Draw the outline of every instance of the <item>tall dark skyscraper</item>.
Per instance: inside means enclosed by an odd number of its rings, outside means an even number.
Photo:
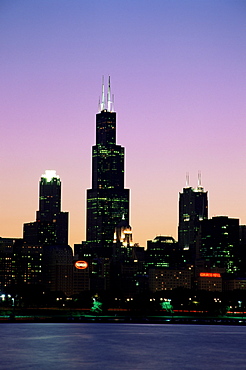
[[[218,267],[225,268],[226,272],[231,273],[239,271],[240,261],[238,257],[239,247],[239,219],[228,218],[227,216],[218,216],[211,219],[204,220],[201,224],[201,230],[199,243],[200,253],[200,257],[205,260],[210,262],[211,267]]]
[[[39,192],[39,210],[37,211],[36,222],[24,224],[24,241],[30,244],[47,245],[68,245],[68,212],[61,212],[61,182],[59,176],[56,175],[56,171],[52,170],[46,170],[45,174],[41,176]]]
[[[88,244],[92,246],[107,247],[112,245],[116,225],[121,221],[122,217],[129,223],[129,189],[124,189],[124,147],[116,144],[116,114],[113,110],[111,98],[110,83],[110,77],[109,79],[107,97],[105,101],[104,82],[102,88],[102,97],[100,105],[100,111],[96,116],[96,144],[92,148],[92,188],[87,190],[87,228],[86,239]]]
[[[179,198],[179,215],[178,238],[179,248],[185,252],[186,257],[186,261],[193,262],[195,258],[196,254],[196,240],[197,234],[199,230],[200,225],[200,221],[208,218],[208,202],[207,193],[201,185],[200,175],[197,189],[189,186],[183,189],[183,193],[180,193]]]
[[[57,215],[61,212],[61,182],[59,176],[56,175],[56,171],[50,170],[46,170],[45,174],[41,178],[39,185],[39,211],[37,211],[37,221],[42,222],[42,221],[51,220]]]

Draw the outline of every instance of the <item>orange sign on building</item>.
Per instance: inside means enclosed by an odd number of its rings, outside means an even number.
[[[86,269],[88,267],[88,263],[85,261],[76,261],[75,263],[75,267],[78,269]]]
[[[219,273],[205,273],[201,272],[200,275],[200,277],[209,277],[220,278],[221,276],[221,274]]]

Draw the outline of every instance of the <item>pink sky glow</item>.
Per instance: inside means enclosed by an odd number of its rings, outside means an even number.
[[[94,0],[26,0],[14,1],[2,0],[0,6],[1,83],[0,92],[0,125],[1,129],[0,162],[0,237],[22,237],[23,223],[33,221],[38,207],[38,186],[40,178],[46,169],[55,169],[62,180],[62,210],[70,212],[70,246],[85,239],[85,219],[86,189],[91,187],[91,148],[95,143],[95,115],[97,111],[102,77],[110,75],[117,116],[117,143],[125,147],[126,187],[131,189],[131,223],[134,241],[145,247],[147,240],[161,234],[177,237],[178,209],[178,195],[185,185],[186,171],[190,173],[190,185],[196,188],[198,171],[202,172],[202,184],[209,193],[209,216],[222,215],[239,218],[241,224],[246,224],[246,171],[245,167],[246,149],[246,2],[242,0],[186,0],[167,1],[159,0],[104,1]]]

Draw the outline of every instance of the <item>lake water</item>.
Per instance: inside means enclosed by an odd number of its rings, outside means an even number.
[[[157,370],[170,369],[246,369],[246,327],[215,325],[128,324],[90,323],[12,323],[7,324],[0,324],[0,346],[1,350],[0,369],[43,369],[47,370],[58,369],[112,370],[123,369],[153,369]]]

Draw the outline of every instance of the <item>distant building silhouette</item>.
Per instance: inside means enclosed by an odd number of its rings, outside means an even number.
[[[86,237],[87,245],[94,247],[106,247],[111,246],[114,238],[114,231],[116,226],[121,220],[123,215],[129,224],[129,189],[124,189],[124,148],[116,143],[116,114],[112,109],[112,105],[110,87],[110,78],[109,80],[107,98],[105,103],[104,84],[103,82],[102,99],[100,106],[100,111],[96,116],[96,144],[92,149],[92,188],[87,190],[87,228]]]
[[[55,246],[44,246],[43,249],[42,267],[44,287],[48,290],[53,291],[60,291],[64,293],[69,296],[69,295],[73,294],[73,271],[74,267],[73,262],[73,255],[71,247],[67,245],[59,245]]]
[[[239,267],[241,272],[241,276],[246,276],[246,225],[240,225],[239,228],[239,248],[237,256],[238,257]]]
[[[23,243],[23,239],[0,238],[0,290],[4,290],[9,287],[22,288],[28,285],[38,285],[42,284],[42,259],[43,251],[42,246],[31,246]]]
[[[34,222],[24,224],[24,233],[23,237],[25,242],[31,245],[68,245],[68,212],[61,212],[61,182],[59,176],[56,175],[56,171],[50,170],[46,170],[44,176],[43,174],[40,181],[39,202],[39,209],[37,212],[36,221]]]
[[[229,273],[237,272],[239,269],[239,261],[238,257],[239,243],[239,219],[228,218],[227,216],[218,216],[216,217],[212,217],[212,219],[205,220],[201,222],[201,230],[199,240],[199,253],[201,258],[209,262],[211,267],[216,267],[225,268],[225,271]]]
[[[185,262],[191,262],[193,263],[196,257],[196,239],[200,225],[200,222],[208,218],[208,201],[207,192],[205,192],[199,181],[198,188],[193,188],[189,186],[183,189],[183,193],[179,193],[179,216],[178,235],[178,239],[179,247],[183,252]]]
[[[187,289],[191,289],[191,271],[183,269],[156,268],[155,269],[149,268],[149,290],[152,292],[156,292],[166,290],[171,290],[176,289],[182,287]]]
[[[177,245],[177,243],[172,236],[157,236],[152,240],[148,240],[147,242],[146,261],[146,265],[150,268],[172,267],[173,268],[178,266],[179,262],[179,255]]]
[[[15,238],[4,238],[0,237],[0,291],[4,291],[5,288],[9,286],[15,282],[14,267],[13,259],[14,253]]]

